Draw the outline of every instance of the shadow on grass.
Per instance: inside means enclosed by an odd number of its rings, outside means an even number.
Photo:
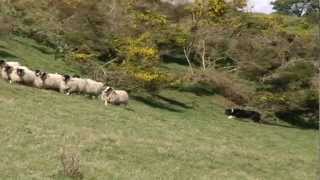
[[[168,98],[160,95],[155,95],[155,97],[164,101],[172,105],[179,106],[182,108],[188,109],[192,109],[192,107],[187,105],[186,104],[173,99]]]
[[[183,92],[187,92],[192,93],[198,96],[206,96],[215,95],[216,93],[212,88],[208,87],[207,87],[204,85],[203,85],[196,84],[187,86],[179,87],[178,86],[178,91]]]
[[[280,119],[296,127],[303,129],[318,129],[318,118],[312,121],[307,121],[301,117],[301,113],[303,112],[279,112],[275,115]]]
[[[260,123],[256,123],[259,124],[261,124],[271,126],[286,128],[295,129],[316,129],[314,128],[313,128],[309,126],[305,126],[293,125],[295,124],[290,125],[280,124],[280,122],[277,122],[268,120],[264,120]],[[234,120],[240,121],[246,123],[253,122],[252,120],[248,119],[235,118]]]
[[[33,48],[38,50],[39,51],[44,54],[48,54],[49,55],[54,54],[54,51],[46,47],[37,46],[33,45],[30,46],[33,47]]]
[[[2,50],[0,50],[0,57],[5,58],[18,58],[18,57],[12,54]]]
[[[15,39],[13,40],[25,46],[30,46],[35,49],[39,51],[44,54],[49,54],[49,55],[54,53],[55,52],[51,49],[47,47],[43,46],[39,46],[23,41],[19,39]]]
[[[141,102],[145,104],[154,108],[164,109],[165,110],[173,112],[179,112],[179,113],[183,112],[187,109],[191,109],[193,107],[186,105],[186,104],[173,99],[168,98],[160,95],[155,95],[151,96],[151,95],[146,96],[142,96],[132,95],[134,96],[130,96],[137,101]]]
[[[5,49],[8,47],[1,45],[0,44],[0,48]]]

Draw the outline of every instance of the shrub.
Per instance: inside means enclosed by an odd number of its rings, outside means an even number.
[[[200,87],[207,92],[217,93],[225,97],[230,100],[239,105],[243,105],[247,103],[250,99],[250,89],[240,82],[239,82],[234,79],[229,75],[228,74],[216,71],[207,71],[205,72],[198,72],[193,75],[191,73],[190,75],[186,75],[183,79],[183,84],[188,83],[192,84],[190,85],[192,86],[196,86]],[[200,89],[194,89],[197,91]]]

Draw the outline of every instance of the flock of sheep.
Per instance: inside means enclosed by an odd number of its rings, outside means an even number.
[[[111,87],[105,85],[104,83],[95,81],[91,79],[84,79],[77,76],[62,75],[55,73],[51,73],[45,72],[38,70],[32,70],[25,66],[23,66],[18,62],[0,60],[1,75],[2,79],[9,81],[11,83],[18,83],[39,88],[55,90],[65,94],[69,95],[73,93],[84,94],[97,97],[100,96],[103,101],[104,101],[106,106],[109,104],[116,105],[127,105],[128,103],[129,97],[127,92],[122,90],[116,90]]]

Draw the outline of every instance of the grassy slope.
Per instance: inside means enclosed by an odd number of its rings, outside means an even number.
[[[0,80],[0,154],[1,158],[0,169],[0,179],[10,179],[14,177],[24,179],[62,179],[56,175],[62,168],[59,158],[61,148],[67,146],[74,146],[81,154],[81,171],[86,179],[226,179],[298,179],[315,179],[316,132],[312,130],[303,130],[295,128],[262,125],[258,124],[226,119],[219,98],[214,96],[197,96],[193,94],[173,91],[163,91],[161,96],[181,102],[160,101],[163,104],[149,104],[136,100],[131,101],[128,109],[116,107],[104,107],[102,102],[81,96],[68,97],[55,92],[36,89],[19,85],[12,85]],[[58,72],[72,72],[76,71],[67,67],[61,62],[53,61],[53,58],[32,47],[35,43],[26,39],[16,38],[16,40],[0,41],[2,55],[5,52],[23,59],[24,63],[36,68],[43,68],[54,71],[59,68]]]

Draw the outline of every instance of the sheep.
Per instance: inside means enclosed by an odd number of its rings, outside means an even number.
[[[84,89],[84,92],[89,95],[96,96],[96,97],[100,95],[101,95],[101,93],[105,87],[105,85],[103,83],[95,81],[90,79],[86,79],[85,81],[86,81]]]
[[[54,74],[49,73],[45,72],[43,72],[40,77],[42,80],[43,84],[43,88],[48,89],[56,90],[64,94],[67,89],[67,87],[64,81],[64,77],[61,75],[56,73]]]
[[[14,66],[21,66],[19,62],[13,61],[6,62],[5,60],[0,60],[0,66],[2,69],[5,65]]]
[[[43,72],[40,71],[40,70],[36,70],[34,71],[35,75],[35,78],[33,84],[34,87],[38,88],[42,88],[43,86],[43,81],[41,77],[41,76]]]
[[[20,66],[20,63],[18,62],[10,61],[12,62],[7,62],[4,60],[0,60],[1,76],[2,78],[6,80],[10,80],[9,74],[11,74],[13,70],[14,69],[10,67],[13,67]]]
[[[17,71],[18,69],[21,70],[21,69],[26,70],[30,70],[27,67],[23,66],[17,66],[5,65],[5,66],[2,72],[1,72],[3,79],[9,80],[10,85],[13,82],[18,82],[16,83],[22,82],[22,80],[20,76],[19,76]]]
[[[18,71],[20,72],[21,71],[32,71],[27,68],[28,67],[22,66],[13,66],[13,71],[9,74],[10,78],[10,81],[8,82],[13,83],[11,82],[18,83],[23,83],[23,79],[22,78],[19,74]]]
[[[69,94],[74,93],[76,92],[81,93],[85,92],[85,89],[87,82],[85,79],[83,79],[76,77],[75,76],[71,77],[68,75],[64,75],[64,81],[67,87],[67,95],[71,95]]]
[[[40,76],[42,71],[38,70],[33,71],[28,69],[23,69],[18,67],[16,71],[21,80],[21,84],[22,83],[26,85],[33,86],[39,88],[41,88],[43,86],[43,82]]]
[[[122,105],[120,104],[126,105],[128,104],[129,98],[128,93],[126,91],[122,90],[115,90],[111,87],[108,87],[103,90],[101,97],[105,102],[105,106],[108,106],[108,104],[117,105]]]

